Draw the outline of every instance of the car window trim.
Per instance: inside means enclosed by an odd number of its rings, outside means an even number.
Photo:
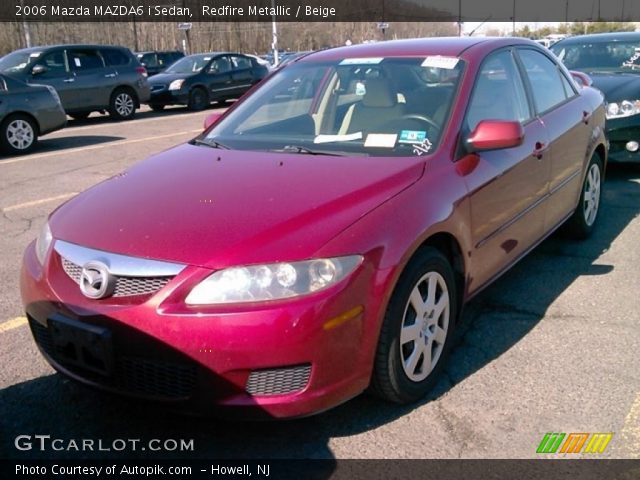
[[[530,90],[532,99],[534,102],[534,110],[537,117],[541,117],[565,105],[579,97],[578,93],[574,91],[574,95],[570,97],[566,97],[563,101],[556,104],[544,111],[538,111],[538,110],[533,93],[533,88],[530,83],[530,80],[526,71],[526,69],[520,57],[520,51],[524,50],[528,50],[540,53],[547,58],[554,64],[556,71],[559,75],[563,75],[559,64],[545,52],[537,48],[525,45],[526,46],[518,46],[514,49],[522,72],[521,75],[524,75],[527,88]],[[564,84],[562,86],[563,93],[565,91]]]

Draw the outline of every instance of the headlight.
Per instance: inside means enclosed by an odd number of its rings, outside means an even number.
[[[183,79],[179,79],[171,82],[168,88],[168,90],[180,90],[180,89],[184,83],[185,80]]]
[[[43,265],[48,251],[53,239],[51,231],[47,222],[41,230],[36,240],[35,251],[36,249],[36,255],[41,265]]]
[[[620,102],[612,102],[607,105],[606,116],[607,119],[621,118],[630,116],[640,114],[640,100],[625,100]]]
[[[326,288],[339,282],[353,272],[362,263],[362,255],[325,259],[320,259],[298,262],[236,267],[221,270],[209,276],[195,287],[186,298],[186,303],[192,305],[217,304],[264,301],[288,298],[303,295]]]

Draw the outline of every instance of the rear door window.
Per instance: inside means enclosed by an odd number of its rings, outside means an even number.
[[[251,61],[248,57],[237,56],[233,55],[235,56],[231,56],[231,60],[233,67],[234,70],[239,70],[250,69],[252,66]]]
[[[102,68],[104,67],[104,63],[98,51],[90,49],[73,49],[69,51],[69,60],[70,66],[72,71],[80,72]]]
[[[523,64],[530,83],[538,113],[543,113],[549,111],[569,98],[569,92],[566,91],[558,65],[542,53],[529,49],[520,49],[519,54]],[[573,96],[573,90],[571,90],[571,96]]]

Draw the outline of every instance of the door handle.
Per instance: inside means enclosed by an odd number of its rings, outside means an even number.
[[[542,159],[544,152],[546,149],[546,145],[542,142],[536,142],[535,147],[533,152],[533,156],[534,156],[538,159]]]
[[[587,126],[592,115],[592,113],[587,111],[583,111],[583,116],[582,120]]]
[[[64,79],[63,82],[66,83],[70,83],[75,82],[75,79],[73,78],[67,78],[69,79]]]
[[[104,77],[107,78],[113,78],[117,75],[114,73],[110,73],[112,74],[105,74]]]

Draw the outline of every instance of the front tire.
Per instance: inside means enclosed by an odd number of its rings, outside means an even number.
[[[199,111],[209,107],[210,101],[207,92],[203,88],[197,87],[193,88],[189,94],[188,104],[188,108],[193,111]]]
[[[131,92],[127,89],[122,88],[117,90],[112,94],[110,102],[109,111],[110,116],[116,120],[130,120],[135,116],[136,108],[136,100]]]
[[[33,119],[25,115],[20,114],[16,114],[8,117],[2,124],[0,128],[0,146],[3,151],[10,154],[25,154],[30,152],[35,146],[37,142],[37,137],[38,127]]]
[[[573,238],[580,239],[585,239],[591,235],[598,217],[601,198],[603,171],[603,164],[598,154],[594,154],[589,164],[585,178],[582,187],[580,198],[578,205],[567,225],[568,232]]]
[[[371,386],[373,393],[386,400],[401,404],[414,402],[425,396],[435,385],[441,372],[451,344],[451,336],[458,312],[456,285],[452,268],[447,259],[437,250],[430,246],[419,251],[403,273],[392,295],[383,323],[376,354]]]

